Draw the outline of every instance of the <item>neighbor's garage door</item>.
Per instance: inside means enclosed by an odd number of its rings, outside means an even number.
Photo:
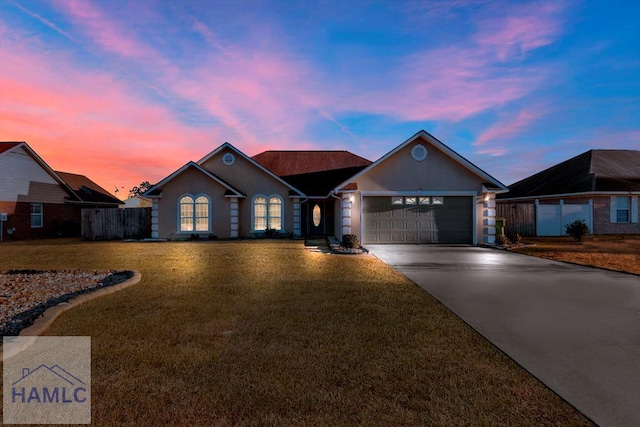
[[[364,197],[364,243],[418,243],[471,244],[473,240],[473,198],[460,196],[440,197],[397,197]]]

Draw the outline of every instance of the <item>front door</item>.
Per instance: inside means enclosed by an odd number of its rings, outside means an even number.
[[[319,200],[314,200],[312,199],[307,202],[307,219],[306,223],[307,227],[307,235],[309,236],[324,235],[331,234],[333,225],[331,220],[333,216],[333,201]]]
[[[325,217],[325,205],[323,201],[312,201],[309,205],[309,209],[308,213],[309,235],[322,235],[326,234],[325,227],[326,220]]]

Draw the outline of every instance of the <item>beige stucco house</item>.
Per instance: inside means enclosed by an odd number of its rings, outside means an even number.
[[[181,239],[197,235],[203,237],[234,238],[254,236],[270,232],[288,233],[298,236],[356,234],[363,243],[432,243],[465,244],[493,243],[495,232],[495,195],[506,190],[504,185],[425,131],[420,131],[375,162],[371,162],[347,151],[269,151],[249,157],[227,142],[197,162],[189,162],[143,194],[153,201],[152,236],[156,238]]]

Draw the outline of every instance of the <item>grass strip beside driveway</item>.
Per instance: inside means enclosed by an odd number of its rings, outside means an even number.
[[[81,242],[74,239],[0,244],[0,265],[4,268],[72,269],[123,269],[140,271],[144,279],[136,286],[85,304],[63,314],[50,328],[48,335],[90,335],[92,339],[92,389],[93,425],[558,425],[590,425],[586,419],[410,281],[374,257],[337,256],[305,251],[301,242],[277,241],[155,243]]]

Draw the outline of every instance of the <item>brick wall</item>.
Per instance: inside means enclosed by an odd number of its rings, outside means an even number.
[[[80,206],[60,204],[43,204],[43,227],[37,228],[31,228],[31,204],[26,202],[16,202],[12,214],[8,216],[8,221],[3,223],[4,227],[4,240],[14,240],[29,239],[62,236],[80,236],[80,228],[81,210]],[[10,228],[16,228],[12,233],[8,232]]]
[[[640,223],[610,223],[610,197],[606,196],[598,196],[593,197],[594,203],[594,234],[640,234]]]
[[[577,197],[568,197],[544,199],[539,199],[540,205],[558,205],[561,198],[566,205],[575,204],[588,204],[589,200],[593,200],[593,227],[592,234],[640,234],[640,223],[610,223],[610,196],[579,196]],[[516,205],[516,203],[529,203],[533,205],[533,200],[525,202],[502,202],[498,200],[498,205],[509,206]]]

